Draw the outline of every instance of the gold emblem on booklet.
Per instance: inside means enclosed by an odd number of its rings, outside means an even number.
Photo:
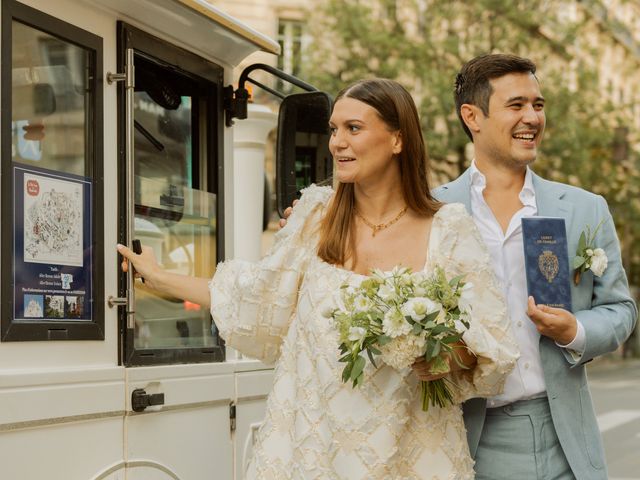
[[[546,249],[538,258],[538,264],[540,271],[550,284],[557,275],[559,271],[559,264],[557,256],[552,252]]]

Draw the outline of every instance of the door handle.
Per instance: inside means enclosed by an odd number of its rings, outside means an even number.
[[[144,411],[147,407],[151,406],[164,405],[164,393],[147,394],[145,390],[141,388],[135,389],[132,393],[131,403],[132,405],[132,410],[136,412],[140,412]]]

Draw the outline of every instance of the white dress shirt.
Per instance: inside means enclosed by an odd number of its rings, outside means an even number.
[[[486,186],[485,176],[479,171],[474,161],[470,167],[472,216],[490,253],[498,282],[504,293],[513,334],[520,349],[520,357],[513,371],[506,379],[504,392],[500,395],[488,399],[487,406],[491,408],[502,406],[519,400],[525,400],[543,396],[546,390],[539,350],[540,335],[527,314],[527,301],[528,297],[526,281],[524,252],[521,219],[526,216],[537,216],[537,206],[531,171],[527,168],[523,188],[519,194],[519,198],[523,206],[511,219],[506,232],[504,232],[484,199],[483,192]],[[578,335],[569,345],[558,345],[570,349],[573,357],[577,361],[584,350],[585,340],[584,328],[578,321]]]

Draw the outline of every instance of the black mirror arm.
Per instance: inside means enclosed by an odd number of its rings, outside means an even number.
[[[249,80],[255,84],[255,81],[249,79],[249,74],[256,70],[263,70],[277,77],[301,88],[306,91],[317,91],[317,88],[303,81],[296,77],[267,64],[257,63],[249,66],[244,69],[239,78],[239,85],[238,89],[244,89],[245,82]]]
[[[244,87],[247,81],[261,88],[279,98],[284,99],[286,95],[263,84],[253,79],[249,78],[249,74],[256,70],[261,70],[290,83],[308,92],[319,91],[315,87],[303,81],[296,77],[269,65],[261,63],[256,63],[245,68],[242,72],[239,78],[238,87],[234,92],[231,86],[225,87],[225,99],[226,125],[230,127],[233,123],[233,118],[243,119],[247,119],[247,108],[249,95],[248,90]]]

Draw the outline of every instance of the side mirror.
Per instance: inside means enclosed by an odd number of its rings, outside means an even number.
[[[328,94],[318,91],[290,95],[284,98],[280,106],[278,124],[276,159],[276,192],[278,213],[282,216],[285,209],[291,205],[294,199],[299,198],[300,191],[311,184],[320,182],[331,177],[333,166],[332,158],[328,148],[329,135],[328,124],[331,112],[332,100]]]

